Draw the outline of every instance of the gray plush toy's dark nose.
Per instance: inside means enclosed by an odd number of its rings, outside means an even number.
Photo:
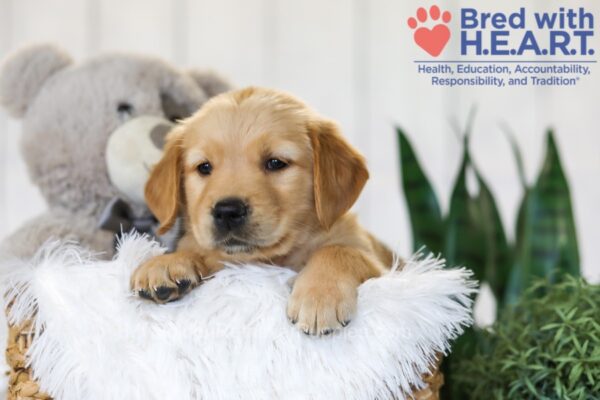
[[[248,212],[248,205],[242,200],[238,198],[226,198],[216,203],[212,211],[215,225],[219,231],[226,232],[241,227],[246,223]]]

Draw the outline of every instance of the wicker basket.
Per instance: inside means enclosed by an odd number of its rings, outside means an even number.
[[[32,321],[30,320],[18,325],[9,325],[9,332],[6,353],[7,362],[10,368],[9,375],[9,380],[7,400],[52,399],[45,393],[40,391],[39,385],[33,378],[31,368],[27,367],[26,358],[26,353],[33,339]],[[411,395],[417,400],[439,400],[439,395],[440,389],[444,382],[444,378],[439,368],[439,362],[435,367],[435,371],[424,378],[427,386]],[[441,356],[437,359],[441,360]]]
[[[6,359],[10,368],[7,397],[8,400],[43,399],[51,399],[50,396],[40,391],[39,385],[32,377],[32,371],[26,364],[26,353],[33,339],[32,321],[28,320],[21,324],[17,325],[9,325],[8,336],[8,341],[6,351]]]

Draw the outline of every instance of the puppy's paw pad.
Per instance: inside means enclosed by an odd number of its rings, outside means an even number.
[[[178,290],[180,294],[186,293],[191,289],[192,285],[192,281],[189,279],[181,279],[183,280],[179,280],[175,283],[177,283]]]
[[[149,300],[153,300],[151,295],[149,291],[145,289],[141,289],[137,291],[138,296],[144,299]]]
[[[176,288],[164,286],[159,286],[161,287],[156,288],[154,292],[157,299],[161,301],[166,301],[170,299],[171,295],[175,293],[177,290]]]

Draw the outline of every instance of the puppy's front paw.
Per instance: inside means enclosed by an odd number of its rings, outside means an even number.
[[[154,257],[138,267],[131,277],[131,287],[133,291],[141,297],[159,303],[164,303],[176,300],[184,295],[201,282],[201,278],[198,273],[196,268],[195,261],[187,257],[173,253]]]
[[[299,276],[294,285],[287,307],[287,315],[291,322],[305,333],[313,335],[327,335],[347,325],[351,320],[356,310],[357,292],[357,285],[349,282],[320,282],[305,276]]]

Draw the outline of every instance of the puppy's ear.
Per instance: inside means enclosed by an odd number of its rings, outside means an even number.
[[[180,126],[168,134],[166,143],[164,153],[160,161],[153,168],[145,187],[145,199],[149,208],[160,223],[158,234],[165,234],[173,225],[177,218],[180,206],[182,171],[182,149],[180,141],[182,131]]]
[[[314,197],[317,216],[319,221],[324,228],[329,229],[338,218],[347,212],[354,203],[362,190],[369,176],[364,158],[342,137],[336,125],[330,121],[320,120],[309,123],[308,129],[314,155],[314,164],[313,168],[314,180]]]

